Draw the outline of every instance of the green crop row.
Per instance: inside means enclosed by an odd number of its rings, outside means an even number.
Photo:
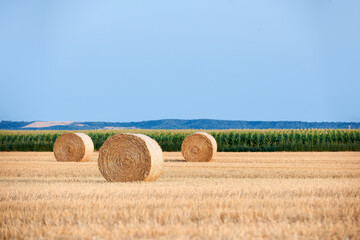
[[[230,151],[234,152],[251,151],[360,151],[360,130],[350,130],[340,129],[336,130],[330,129],[307,129],[303,130],[217,130],[205,131],[212,135],[216,139],[218,146],[218,151]],[[0,131],[0,151],[52,151],[55,139],[67,131]],[[146,135],[156,140],[160,145],[164,151],[180,151],[182,143],[185,137],[197,131],[193,130],[149,130],[128,129],[124,130],[103,130],[75,131],[87,133],[92,139],[97,151],[108,138],[115,134],[124,132],[141,133]]]

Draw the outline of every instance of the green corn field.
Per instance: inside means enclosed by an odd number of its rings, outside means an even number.
[[[302,130],[213,130],[205,131],[212,135],[216,139],[218,146],[218,151],[230,152],[285,151],[360,151],[360,130],[330,129],[306,129]],[[58,136],[69,131],[0,131],[0,151],[52,151],[54,143]],[[195,130],[152,130],[126,129],[122,130],[104,130],[74,131],[87,133],[92,139],[97,151],[107,139],[114,134],[127,132],[144,134],[156,140],[164,151],[180,151],[182,143],[185,137],[197,131]]]

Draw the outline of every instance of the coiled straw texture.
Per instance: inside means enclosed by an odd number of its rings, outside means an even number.
[[[106,141],[100,149],[98,163],[99,169],[101,173],[107,181],[114,182],[148,181],[154,181],[158,179],[162,173],[164,164],[162,150],[157,142],[146,135],[140,134],[121,133],[113,136],[106,140]]]
[[[181,149],[182,154],[185,160],[191,162],[208,162],[212,160],[214,156],[217,151],[217,145],[216,141],[213,136],[207,133],[203,132],[198,132],[193,134],[192,134],[185,138],[182,144]]]
[[[57,138],[54,144],[53,150],[55,157],[57,161],[66,162],[83,162],[90,161],[90,158],[94,151],[94,146],[93,142],[89,136],[83,133],[66,133]]]

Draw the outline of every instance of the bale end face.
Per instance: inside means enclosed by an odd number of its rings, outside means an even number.
[[[217,145],[216,141],[210,134],[203,132],[197,132],[186,137],[182,144],[181,149],[182,154],[185,160],[191,162],[208,162],[212,160],[214,155],[217,151]]]
[[[54,144],[53,150],[55,157],[57,161],[66,162],[83,162],[90,161],[90,158],[94,150],[94,145],[90,137],[83,133],[66,133],[57,138]]]
[[[98,166],[101,173],[107,181],[114,182],[150,181],[154,181],[158,179],[162,173],[163,169],[163,157],[161,148],[156,141],[145,135],[139,134],[118,134],[113,136],[106,140],[106,141],[100,149],[99,154]]]

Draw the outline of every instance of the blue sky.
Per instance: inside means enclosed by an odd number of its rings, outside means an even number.
[[[360,121],[360,1],[335,0],[331,1],[314,0],[270,1],[265,0],[243,1],[227,0],[153,1],[79,1],[15,1],[0,1],[0,75],[1,91],[0,120],[92,121],[135,121],[171,118],[191,119],[204,118],[238,120],[355,121]]]

